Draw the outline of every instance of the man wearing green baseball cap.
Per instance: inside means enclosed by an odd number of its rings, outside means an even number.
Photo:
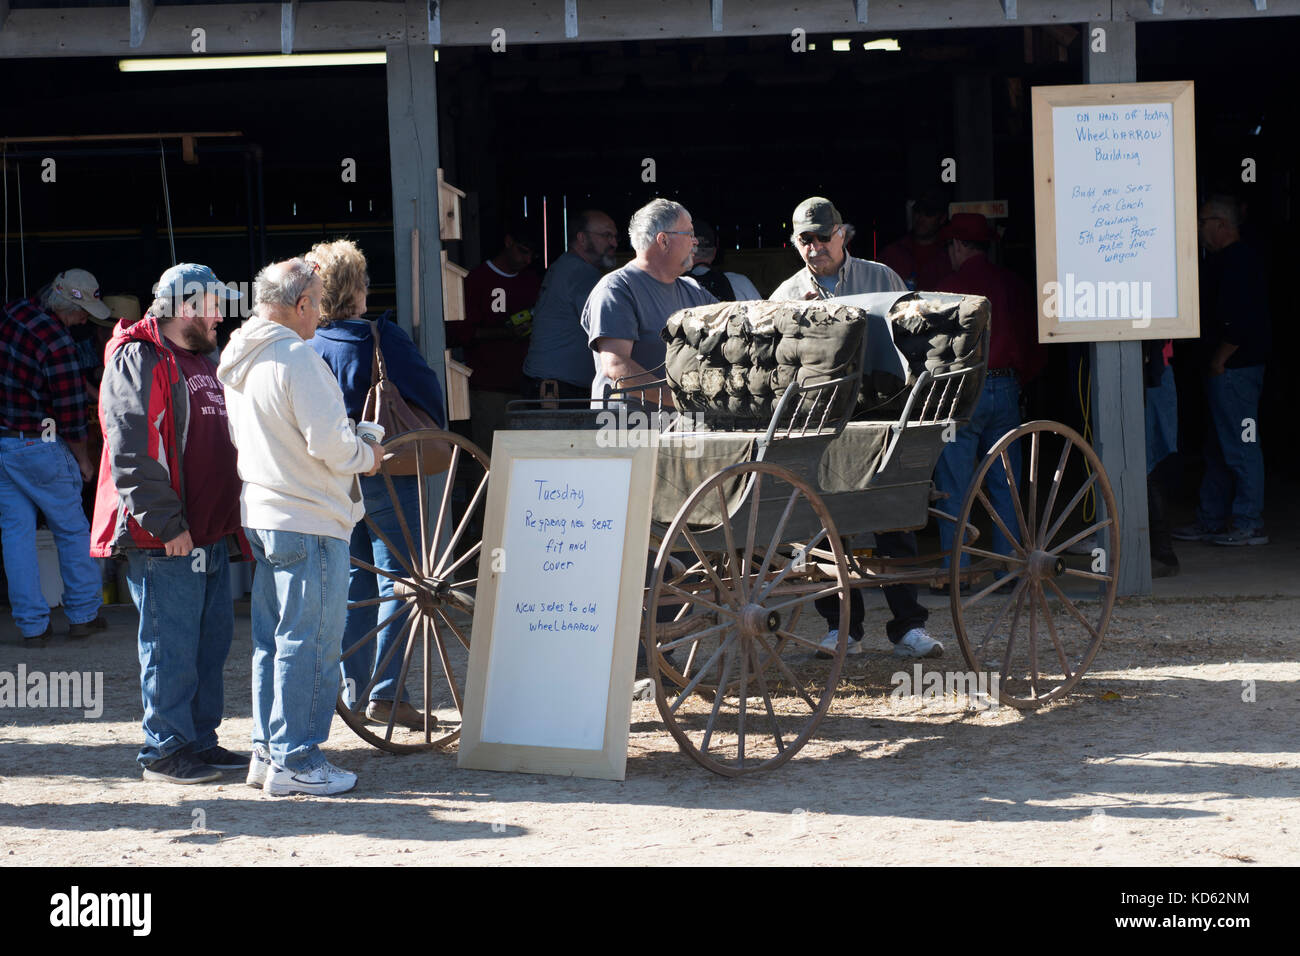
[[[847,229],[839,212],[828,198],[814,196],[803,201],[796,208],[792,217],[791,241],[807,265],[779,286],[771,296],[771,300],[812,299],[875,292],[906,291],[906,284],[894,271],[879,263],[853,257],[845,249]]]

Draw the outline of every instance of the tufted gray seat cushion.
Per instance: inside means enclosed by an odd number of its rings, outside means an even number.
[[[968,367],[984,361],[989,308],[983,297],[938,293],[885,293],[806,302],[729,302],[682,310],[669,317],[662,335],[667,344],[665,368],[679,410],[712,413],[765,425],[789,383],[815,384],[863,370],[862,388],[855,398],[854,418],[896,417],[921,372]],[[958,417],[968,417],[978,396],[980,377],[973,376],[958,404]],[[843,415],[849,411],[847,393],[832,414]]]

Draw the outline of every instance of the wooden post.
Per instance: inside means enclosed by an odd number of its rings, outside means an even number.
[[[1092,380],[1091,407],[1093,442],[1115,492],[1121,531],[1121,561],[1119,571],[1118,596],[1151,594],[1151,577],[1146,483],[1144,382],[1142,370],[1142,343],[1138,341],[1092,343],[1089,348]],[[1087,83],[1136,82],[1136,43],[1134,22],[1089,22],[1083,38],[1085,52],[1084,78]],[[1093,52],[1095,47],[1103,47],[1105,52]],[[1105,31],[1099,37],[1093,32],[1098,29]]]
[[[438,176],[439,156],[434,48],[426,43],[423,24],[426,13],[424,4],[414,4],[423,28],[417,33],[408,29],[408,42],[387,47],[388,110],[393,206],[398,321],[410,332],[424,357],[437,374],[446,392],[445,341],[442,312],[440,218],[438,203]],[[411,326],[417,302],[420,312],[418,329]]]

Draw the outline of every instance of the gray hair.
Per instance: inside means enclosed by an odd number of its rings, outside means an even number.
[[[301,258],[294,258],[281,263],[273,263],[263,268],[254,278],[254,306],[283,306],[292,308],[304,294],[316,277],[315,269]]]
[[[80,305],[70,297],[54,289],[54,282],[52,281],[38,292],[37,299],[41,310],[47,312],[57,311],[67,313],[73,313],[84,311]]]
[[[657,198],[632,214],[628,229],[631,245],[638,255],[652,246],[658,233],[670,231],[680,215],[687,212],[684,206],[672,200]]]

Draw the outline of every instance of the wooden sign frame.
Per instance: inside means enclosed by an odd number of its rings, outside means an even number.
[[[469,659],[458,760],[460,768],[551,774],[622,780],[625,774],[632,690],[643,603],[656,469],[654,447],[619,448],[597,445],[598,431],[500,431],[495,433]],[[593,750],[483,741],[487,687],[496,624],[495,613],[502,574],[493,568],[505,537],[505,519],[517,461],[531,459],[587,461],[615,459],[631,461],[629,490],[622,524],[624,531],[602,749]],[[506,574],[510,571],[509,554],[504,554]]]
[[[1194,86],[1190,80],[1152,83],[1093,84],[1032,88],[1032,106],[1037,262],[1038,338],[1041,343],[1114,341],[1197,337],[1199,333],[1197,186],[1195,165]],[[1174,315],[1154,315],[1140,321],[1131,318],[1069,319],[1048,315],[1049,283],[1058,282],[1056,303],[1061,301],[1061,290],[1067,288],[1068,277],[1058,276],[1055,160],[1053,114],[1054,107],[1117,107],[1140,104],[1170,104],[1172,112],[1174,241],[1177,309]]]

